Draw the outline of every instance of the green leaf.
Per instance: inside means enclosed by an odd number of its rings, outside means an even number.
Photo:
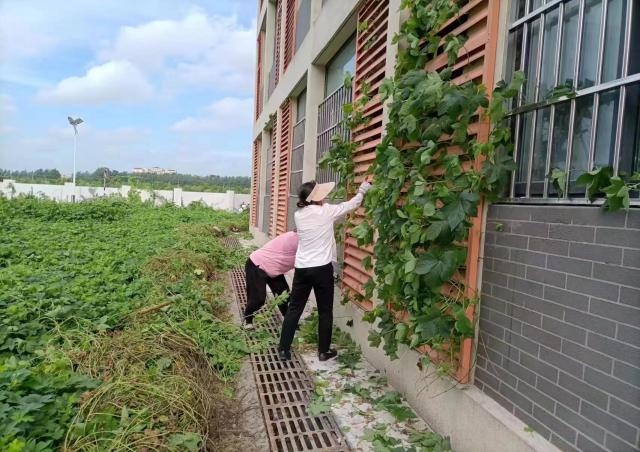
[[[605,208],[610,211],[616,211],[622,209],[629,209],[630,205],[630,187],[618,176],[610,178],[610,185],[602,189],[606,196]]]
[[[432,202],[428,202],[424,205],[423,209],[423,213],[424,217],[430,217],[434,215],[436,211],[436,208],[434,203]]]
[[[460,264],[460,259],[459,252],[452,250],[448,250],[440,255],[436,255],[432,253],[424,253],[418,257],[418,261],[414,272],[419,275],[424,275],[426,283],[432,287],[438,287],[451,278]]]
[[[396,324],[396,332],[395,336],[396,340],[400,342],[404,342],[407,336],[408,330],[408,328],[406,324],[401,322],[401,323]]]
[[[568,175],[566,171],[558,169],[559,168],[554,168],[551,173],[550,176],[553,185],[556,189],[560,197],[564,197],[565,188],[567,185],[567,177]]]
[[[404,267],[404,271],[406,274],[411,273],[415,270],[416,266],[416,261],[415,257],[411,256],[411,258],[406,262]]]
[[[431,223],[427,229],[426,234],[426,240],[432,241],[449,233],[449,225],[447,221],[440,220],[436,220]]]
[[[577,178],[576,183],[579,186],[586,186],[587,198],[592,202],[603,189],[611,184],[610,180],[613,170],[611,167],[604,167],[591,171],[590,171],[581,175]]]
[[[315,416],[325,413],[329,412],[331,409],[331,402],[327,400],[322,396],[318,396],[317,394],[314,394],[312,399],[307,407],[307,411],[310,415]]]
[[[200,434],[192,432],[188,433],[176,433],[171,435],[168,442],[168,445],[177,448],[183,448],[190,452],[196,452],[200,450],[200,446],[202,441]]]
[[[455,315],[456,321],[454,325],[456,329],[462,336],[467,337],[472,337],[474,333],[474,328],[470,321],[466,315],[464,309],[460,308],[456,310]]]

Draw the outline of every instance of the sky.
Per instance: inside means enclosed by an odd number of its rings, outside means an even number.
[[[249,175],[253,105],[256,0],[202,0],[193,2],[176,0],[68,0],[56,2],[49,0],[0,0],[0,168],[19,170],[57,167],[63,174],[72,174],[74,137],[67,116],[82,118],[85,122],[79,126],[77,171],[91,171],[104,166],[121,171],[130,171],[135,167],[161,167],[192,174]]]

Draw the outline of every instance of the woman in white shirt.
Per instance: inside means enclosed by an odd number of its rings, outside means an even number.
[[[338,204],[327,204],[323,201],[334,187],[335,183],[324,183],[308,182],[302,185],[299,192],[298,209],[294,215],[299,240],[295,260],[295,270],[289,306],[283,324],[279,347],[279,356],[281,360],[291,360],[290,349],[299,320],[312,289],[315,295],[319,318],[318,334],[319,338],[318,348],[319,358],[322,362],[338,355],[335,349],[330,349],[333,320],[334,279],[332,261],[336,261],[336,247],[333,224],[341,217],[360,206],[367,191],[372,187],[366,179],[360,186],[357,193],[351,200]]]

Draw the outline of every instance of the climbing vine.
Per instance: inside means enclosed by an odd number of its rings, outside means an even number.
[[[454,360],[462,338],[473,336],[474,328],[466,313],[468,306],[478,300],[467,296],[459,271],[466,263],[466,242],[472,217],[476,216],[481,198],[492,201],[501,193],[514,169],[510,129],[505,119],[508,100],[516,96],[523,81],[522,74],[516,74],[512,84],[498,83],[489,102],[485,86],[473,83],[455,84],[453,67],[465,42],[464,36],[442,35],[441,27],[458,13],[457,2],[450,0],[404,0],[401,7],[407,14],[395,41],[399,47],[394,78],[384,81],[380,89],[381,100],[387,104],[389,118],[381,144],[376,148],[376,159],[370,170],[374,177],[374,187],[365,198],[365,207],[371,221],[362,223],[350,230],[360,245],[374,244],[375,263],[368,258],[362,264],[373,269],[376,277],[365,285],[367,298],[375,295],[381,302],[364,317],[377,326],[370,333],[369,342],[376,347],[382,344],[386,353],[396,359],[399,343],[415,349],[427,346]],[[325,159],[334,168],[345,163],[359,144],[336,137],[331,155]],[[470,127],[485,117],[491,125],[488,140],[479,142]],[[443,70],[427,73],[425,64],[442,54],[446,54],[448,63]],[[361,103],[345,107],[349,123],[367,121],[360,115]],[[352,173],[343,173],[347,184],[354,179]]]

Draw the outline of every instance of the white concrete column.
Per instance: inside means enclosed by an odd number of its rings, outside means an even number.
[[[64,183],[63,192],[63,200],[69,202],[75,202],[77,199],[77,188],[73,182],[66,182]]]
[[[176,187],[177,188],[173,188],[173,204],[179,207],[182,207],[182,188]]]
[[[257,219],[258,229],[261,228],[264,220],[263,216],[264,208],[263,203],[267,188],[266,189],[267,171],[267,161],[270,143],[269,138],[269,134],[263,130],[261,134],[260,160],[258,174],[259,174],[258,189],[257,212]]]
[[[122,185],[119,191],[121,196],[125,198],[128,198],[129,193],[131,189],[131,186],[127,185]]]
[[[317,131],[318,108],[324,99],[325,67],[312,64],[309,68],[307,78],[307,88],[306,111],[304,151],[303,172],[303,183],[314,179],[316,175],[316,159],[317,139],[318,129]]]
[[[15,191],[15,187],[14,186],[15,180],[7,179],[1,183],[1,187],[2,195],[8,199],[12,199]]]
[[[235,192],[231,190],[227,190],[229,191],[226,191],[226,205],[228,210],[231,211],[235,211]]]
[[[320,14],[323,6],[323,0],[311,0],[311,10],[310,19],[312,27],[314,25],[313,24],[317,18]]]
[[[276,9],[275,5],[269,1],[266,1],[267,5],[266,8],[266,26],[265,43],[264,47],[265,51],[263,63],[264,64],[263,68],[265,85],[265,93],[267,93],[269,81],[269,71],[271,70],[274,60],[274,53],[276,30]],[[265,101],[267,97],[265,94]]]

